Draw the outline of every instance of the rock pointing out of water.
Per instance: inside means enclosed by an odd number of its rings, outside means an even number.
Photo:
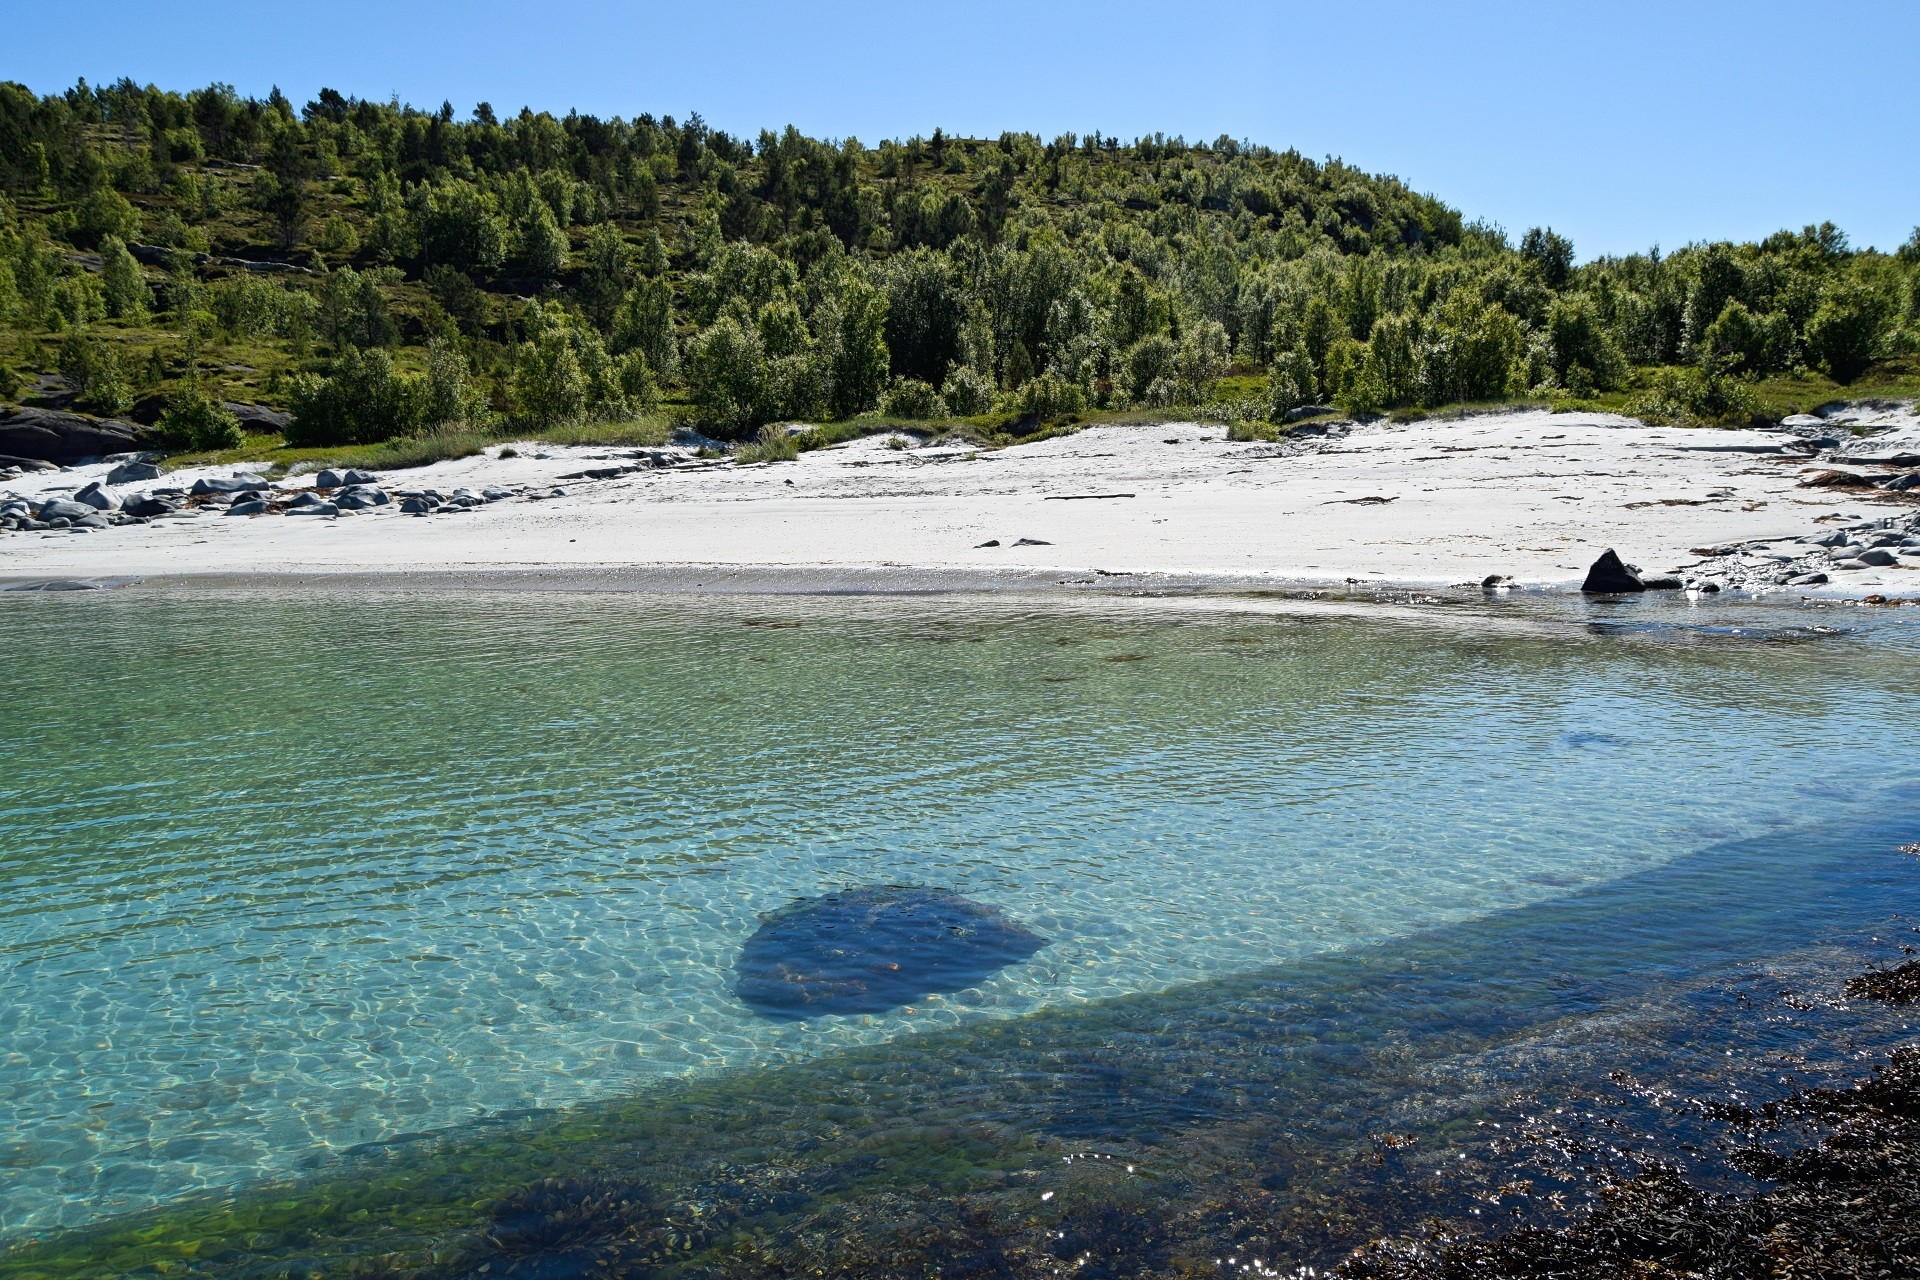
[[[1608,549],[1591,566],[1582,588],[1583,593],[1598,594],[1612,594],[1641,592],[1647,589],[1636,569],[1622,561],[1614,550]]]
[[[744,944],[737,962],[736,994],[758,1013],[771,1018],[804,1019],[827,1014],[880,1013],[933,994],[963,990],[1034,954],[1049,943],[989,905],[974,902],[942,888],[865,886],[798,901],[762,916],[761,928]]]

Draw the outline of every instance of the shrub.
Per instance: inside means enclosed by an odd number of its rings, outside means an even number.
[[[197,388],[176,397],[159,420],[158,426],[163,446],[172,451],[209,451],[236,448],[242,444],[242,434],[237,418]]]
[[[957,416],[974,416],[989,411],[994,397],[994,388],[991,380],[970,366],[956,366],[948,371],[940,394],[949,414]]]
[[[1170,337],[1163,334],[1150,334],[1129,346],[1122,359],[1128,397],[1137,402],[1155,405],[1156,398],[1151,390],[1156,382],[1164,381],[1171,385],[1179,349]],[[1169,389],[1166,402],[1170,404],[1172,397]]]
[[[1085,394],[1079,386],[1049,372],[1029,380],[1017,391],[1007,397],[1004,408],[1019,418],[1038,424],[1043,424],[1068,415],[1081,412],[1086,408]]]
[[[1729,302],[1703,335],[1697,350],[1704,364],[1729,372],[1761,374],[1785,368],[1789,363],[1792,341],[1791,322],[1784,313],[1776,312],[1756,315],[1737,299]]]
[[[895,380],[881,398],[881,413],[890,417],[913,419],[933,419],[947,416],[947,407],[931,385],[915,378],[901,378]]]
[[[417,382],[397,373],[388,354],[381,349],[355,350],[350,348],[337,362],[332,376],[321,380],[306,375],[294,381],[291,397],[292,420],[284,435],[291,446],[308,447],[371,443],[414,433],[421,423],[422,397]]]
[[[1267,393],[1269,418],[1277,421],[1292,409],[1314,402],[1315,394],[1313,362],[1306,352],[1297,349],[1281,353],[1276,357],[1269,371]]]
[[[1686,368],[1658,370],[1648,389],[1629,403],[1627,410],[1650,424],[1722,425],[1749,421],[1759,413],[1758,401],[1752,389],[1737,379],[1719,370]]]

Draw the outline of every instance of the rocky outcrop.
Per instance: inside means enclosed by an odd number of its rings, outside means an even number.
[[[153,433],[137,424],[113,419],[99,419],[71,412],[23,407],[0,413],[0,454],[71,466],[86,460],[153,447],[158,443]]]

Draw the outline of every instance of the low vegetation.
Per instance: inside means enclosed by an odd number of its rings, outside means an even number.
[[[1394,179],[1245,142],[1082,136],[820,141],[788,129],[749,140],[676,119],[417,109],[322,91],[309,102],[244,98],[222,85],[181,93],[126,81],[43,96],[0,83],[0,398],[164,424],[167,447],[188,452],[424,456],[513,433],[614,441],[685,423],[771,458],[824,437],[762,431],[784,422],[963,425],[991,442],[1074,421],[1198,412],[1257,436],[1293,408],[1325,403],[1353,415],[1518,399],[1620,409],[1680,423],[1736,422],[1848,397],[1920,391],[1920,235],[1891,253],[1855,249],[1828,223],[1746,244],[1711,243],[1576,264],[1573,244],[1544,227],[1513,240]],[[277,434],[220,416],[235,401],[289,411]]]

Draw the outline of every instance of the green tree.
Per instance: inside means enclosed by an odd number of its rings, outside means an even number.
[[[556,281],[566,268],[568,256],[568,242],[551,209],[544,201],[534,201],[531,206],[521,232],[520,260],[527,274],[543,285]]]
[[[446,341],[437,339],[429,343],[427,372],[421,390],[421,422],[430,427],[451,425],[474,426],[482,424],[487,416],[484,396],[472,378],[467,359],[459,350]]]
[[[1373,377],[1378,383],[1382,404],[1386,406],[1407,405],[1417,402],[1420,388],[1419,365],[1417,346],[1419,333],[1417,321],[1403,312],[1390,312],[1380,316],[1374,323],[1368,337],[1369,358]]]
[[[1211,398],[1216,384],[1228,368],[1229,342],[1223,326],[1213,320],[1204,320],[1190,328],[1181,343],[1174,366],[1179,398],[1186,403],[1200,404]]]
[[[1534,227],[1524,234],[1519,251],[1522,257],[1534,263],[1539,269],[1544,283],[1552,290],[1564,289],[1569,280],[1573,270],[1574,247],[1569,239],[1556,233],[1550,228]]]
[[[1704,363],[1729,373],[1758,375],[1786,367],[1792,344],[1792,328],[1784,314],[1776,312],[1756,315],[1737,299],[1728,302],[1704,334],[1696,352]]]
[[[508,232],[494,197],[467,181],[457,181],[415,188],[407,213],[423,264],[450,269],[469,275],[490,275],[500,270],[506,259]],[[390,192],[383,199],[397,204],[397,197]]]
[[[102,283],[107,312],[110,316],[135,322],[145,321],[152,303],[152,293],[138,265],[119,236],[110,235],[103,238],[101,245]]]
[[[415,433],[421,424],[422,398],[418,382],[397,372],[390,355],[385,350],[348,347],[335,363],[331,376],[321,379],[304,374],[294,380],[290,396],[292,420],[285,433],[287,443],[298,448],[370,443]]]
[[[1551,307],[1546,325],[1551,367],[1560,385],[1574,391],[1609,390],[1619,385],[1626,373],[1626,361],[1590,300],[1582,294],[1556,298]]]
[[[124,241],[138,240],[140,221],[139,214],[125,197],[108,187],[100,187],[90,191],[74,206],[71,237],[74,243],[84,248],[92,248],[101,244],[107,236],[115,236]]]
[[[362,272],[345,267],[328,275],[322,287],[319,308],[319,331],[336,351],[350,347],[369,348],[390,346],[399,335],[382,284],[389,267]]]
[[[884,274],[888,300],[885,336],[892,371],[897,377],[919,381],[931,387],[941,385],[948,367],[958,356],[967,309],[966,295],[945,254],[918,248],[892,257]]]
[[[688,348],[686,366],[688,386],[702,424],[731,435],[741,433],[771,419],[766,359],[757,333],[725,315],[694,337]]]
[[[1877,357],[1891,317],[1891,308],[1880,292],[1856,283],[1840,282],[1828,288],[1805,330],[1806,353],[1837,382],[1848,383],[1861,376]]]
[[[887,380],[889,354],[884,337],[887,314],[886,295],[862,280],[849,280],[830,309],[829,321],[832,346],[828,378],[828,402],[831,412],[844,419],[874,406]]]
[[[84,329],[76,327],[68,332],[60,343],[57,360],[60,371],[74,389],[79,408],[105,416],[114,416],[126,411],[133,399],[129,381],[114,350],[96,339]]]
[[[596,325],[603,329],[610,327],[617,310],[626,293],[633,274],[633,253],[617,227],[609,223],[602,223],[594,226],[588,234],[585,250],[585,262],[581,278],[581,296]]]
[[[673,377],[679,366],[677,339],[675,335],[672,287],[666,279],[656,278],[642,281],[627,292],[615,314],[612,332],[612,347],[619,352],[638,351],[644,355],[651,370],[661,377]]]

